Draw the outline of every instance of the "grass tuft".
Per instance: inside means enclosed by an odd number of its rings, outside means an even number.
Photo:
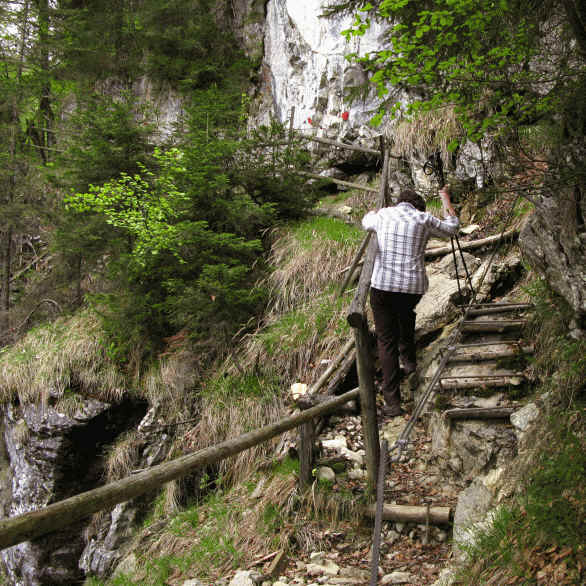
[[[105,402],[118,402],[126,392],[124,379],[109,356],[103,341],[101,329],[97,317],[87,310],[70,318],[61,318],[50,324],[44,325],[29,331],[25,337],[15,344],[0,351],[0,402],[5,403],[18,399],[22,404],[41,402],[47,403],[50,399],[59,400],[70,394],[70,404],[74,400],[73,393],[78,392],[84,396],[89,396]],[[73,408],[69,403],[66,408]]]

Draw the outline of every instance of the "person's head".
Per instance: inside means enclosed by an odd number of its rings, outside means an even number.
[[[404,202],[409,203],[414,206],[417,210],[421,211],[425,211],[426,204],[424,199],[413,190],[409,189],[404,189],[399,194],[397,203],[400,203]]]

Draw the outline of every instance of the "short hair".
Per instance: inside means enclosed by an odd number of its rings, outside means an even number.
[[[400,193],[398,197],[398,203],[404,202],[409,203],[414,206],[418,210],[424,212],[426,207],[425,201],[422,197],[413,190],[409,189],[403,189]]]

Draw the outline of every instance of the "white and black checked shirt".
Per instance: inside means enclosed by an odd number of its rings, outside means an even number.
[[[424,261],[425,248],[430,236],[448,237],[457,234],[460,220],[455,216],[449,216],[443,221],[428,213],[419,211],[409,203],[401,202],[395,206],[383,208],[377,212],[372,211],[366,214],[362,221],[364,229],[376,232],[378,247],[370,286],[380,290],[414,294],[422,294],[426,292],[428,285]]]

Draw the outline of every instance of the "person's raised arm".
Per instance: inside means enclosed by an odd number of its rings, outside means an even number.
[[[442,201],[444,216],[456,216],[456,213],[451,203],[449,191],[447,185],[444,185],[439,192],[440,197]]]

